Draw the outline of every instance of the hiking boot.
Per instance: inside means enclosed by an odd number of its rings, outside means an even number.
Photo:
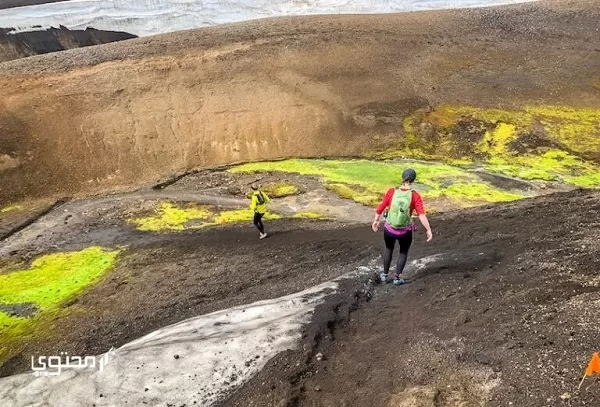
[[[401,285],[405,284],[405,280],[404,279],[397,276],[393,279],[393,285]]]
[[[267,233],[263,233],[259,235],[259,239],[263,239],[267,237]]]
[[[388,275],[388,274],[382,272],[380,275],[380,279],[383,284],[387,283]]]

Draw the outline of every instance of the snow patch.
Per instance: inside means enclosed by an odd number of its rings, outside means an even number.
[[[361,14],[401,12],[440,9],[481,7],[528,2],[537,0],[111,0],[73,0],[69,1],[0,10],[0,27],[11,27],[19,31],[41,30],[62,25],[70,29],[84,30],[89,27],[101,30],[122,31],[136,35],[143,36],[269,17],[297,15],[332,14]]]
[[[59,405],[65,407],[86,405],[107,406],[121,405],[124,400],[129,405],[195,405],[211,406],[223,396],[241,385],[262,369],[269,360],[282,351],[295,348],[300,340],[302,326],[310,321],[313,311],[327,296],[338,288],[338,281],[373,272],[375,262],[343,275],[336,279],[295,294],[236,307],[189,319],[158,330],[108,353],[108,361],[103,370],[64,368],[59,376],[34,376],[31,372],[0,379],[0,406],[28,406]],[[101,354],[98,359],[107,358]]]

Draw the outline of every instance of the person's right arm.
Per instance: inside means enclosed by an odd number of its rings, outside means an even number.
[[[431,241],[433,237],[432,232],[427,216],[424,214],[419,214],[419,219],[421,223],[426,230],[427,242]]]
[[[383,212],[391,203],[393,196],[394,192],[394,188],[390,188],[387,192],[383,199],[376,209],[375,216],[372,225],[372,230],[377,233],[379,226],[379,221],[380,217]]]

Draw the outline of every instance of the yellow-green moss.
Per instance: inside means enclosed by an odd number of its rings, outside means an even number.
[[[465,184],[461,183],[450,185],[444,190],[443,195],[452,199],[456,199],[460,196],[461,200],[466,198],[467,200],[475,202],[505,202],[517,200],[523,198],[523,195],[499,190],[481,182],[471,182],[473,183]]]
[[[326,185],[326,189],[335,193],[340,197],[344,199],[349,199],[351,200],[360,193],[349,186],[345,184],[335,183],[330,183]]]
[[[294,213],[293,218],[300,219],[325,219],[328,217],[325,215],[320,213],[314,212],[299,212],[295,214]]]
[[[238,209],[231,209],[221,210],[214,206],[189,203],[176,204],[171,202],[161,202],[153,215],[137,218],[130,219],[129,222],[135,225],[138,230],[143,231],[160,232],[181,231],[191,229],[196,229],[210,227],[230,223],[235,223],[251,221],[254,215],[253,211],[248,208]],[[264,219],[279,219],[281,215],[271,212],[266,212]]]
[[[0,213],[5,213],[9,212],[22,210],[24,208],[20,205],[10,205],[0,209]]]
[[[332,183],[330,184],[326,184],[326,189],[336,193],[340,197],[345,199],[349,199],[366,206],[373,206],[377,205],[381,198],[380,194],[375,193],[364,188],[357,189],[349,185],[338,183]]]
[[[202,227],[212,226],[230,223],[235,223],[251,221],[254,215],[253,211],[246,209],[236,209],[232,210],[225,210],[219,211],[214,219],[210,222],[203,224]],[[264,215],[264,219],[278,219],[282,216],[272,212],[268,212]]]
[[[10,316],[0,311],[0,341],[3,345],[0,349],[0,364],[13,352],[25,336],[34,334],[41,325],[56,317],[62,305],[80,294],[88,287],[96,283],[114,266],[119,250],[108,250],[98,247],[91,247],[78,252],[56,253],[40,257],[32,262],[28,268],[19,270],[3,270],[0,274],[0,303],[5,305],[31,303],[36,306],[37,312],[33,317],[25,318]]]
[[[274,198],[280,198],[288,196],[297,195],[300,191],[295,185],[286,183],[278,183],[274,184],[271,184],[264,187],[263,189],[269,197]]]
[[[572,185],[586,187],[593,187],[600,186],[600,170],[590,163],[562,151],[553,148],[538,156],[525,155],[512,157],[509,159],[501,157],[491,158],[485,166],[487,171],[505,174],[522,179],[550,181],[556,181]]]
[[[538,120],[544,127],[549,136],[565,145],[572,151],[580,153],[596,152],[600,152],[600,110],[592,109],[576,109],[565,107],[541,106],[529,106],[524,109],[534,120]]]
[[[517,135],[515,126],[511,124],[499,123],[493,131],[486,131],[481,142],[476,146],[476,151],[483,153],[488,153],[493,156],[502,155],[508,150],[508,144],[516,139]]]
[[[75,295],[84,288],[100,279],[114,264],[118,251],[109,251],[99,247],[91,247],[78,252],[58,253],[43,256],[35,260],[28,269],[15,271],[5,274],[0,274],[0,303],[7,304],[27,303],[29,302],[37,304],[41,309],[51,309],[57,307]]]
[[[25,318],[13,317],[1,312],[0,313],[0,366],[11,356],[16,353],[19,347],[19,341],[24,341],[35,329],[37,325],[38,317]]]
[[[503,201],[521,195],[504,191],[482,182],[478,177],[462,169],[444,164],[413,162],[389,162],[361,160],[305,160],[296,159],[275,162],[253,163],[237,166],[230,169],[233,173],[244,172],[278,171],[321,176],[326,185],[326,188],[335,192],[342,198],[352,199],[357,202],[371,206],[376,204],[388,188],[399,184],[402,171],[408,166],[414,168],[418,173],[416,189],[420,191],[424,197],[437,197],[446,196],[457,201],[470,200],[493,202],[498,200]],[[451,187],[455,184],[462,185],[474,184],[479,185],[478,191],[482,192],[482,196],[473,197],[473,189],[463,189],[459,187]]]
[[[271,198],[281,198],[296,195],[300,193],[298,187],[292,184],[284,183],[274,183],[272,184],[268,184],[260,188],[265,193]],[[251,197],[254,191],[249,191],[246,195],[247,199]]]
[[[580,186],[600,187],[597,175],[600,171],[600,109],[579,109],[556,106],[526,106],[519,110],[484,109],[465,106],[440,106],[431,112],[420,110],[404,119],[404,139],[398,146],[382,152],[370,153],[370,157],[387,159],[401,157],[439,161],[449,164],[461,166],[479,164],[495,172],[532,180],[553,180]],[[596,157],[596,162],[591,161],[590,157]]]
[[[159,207],[152,216],[131,219],[130,222],[136,225],[137,229],[141,231],[181,231],[185,229],[185,224],[192,220],[208,220],[213,215],[208,206],[189,204],[184,207],[178,206],[170,202],[162,202]]]

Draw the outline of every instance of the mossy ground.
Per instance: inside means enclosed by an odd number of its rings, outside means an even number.
[[[213,206],[190,203],[183,203],[161,202],[157,207],[153,213],[147,216],[129,219],[129,223],[134,224],[139,231],[166,232],[181,231],[189,229],[197,229],[231,223],[235,223],[252,221],[254,214],[249,208],[239,209],[226,209],[222,210]],[[266,213],[264,219],[269,220],[278,219],[282,216],[271,211]]]
[[[141,231],[163,231],[167,230],[174,231],[181,231],[185,229],[189,221],[202,220],[208,221],[213,215],[209,206],[191,204],[187,204],[182,206],[169,202],[161,202],[153,215],[130,219],[129,222],[136,225],[136,228]]]
[[[385,159],[401,157],[432,160],[460,166],[481,166],[488,171],[534,181],[554,181],[579,187],[600,187],[600,110],[547,106],[526,106],[519,110],[484,109],[464,106],[440,106],[432,111],[420,110],[405,118],[403,128],[404,137],[394,148],[369,154],[370,157]]]
[[[16,211],[20,211],[24,209],[22,205],[14,204],[16,205],[10,205],[0,208],[0,214],[3,213],[13,212]]]
[[[316,219],[320,220],[325,219],[328,217],[323,214],[315,212],[299,212],[295,214],[294,213],[293,218],[298,219]]]
[[[341,197],[353,200],[364,205],[373,206],[379,201],[388,188],[399,185],[402,171],[408,166],[413,168],[419,173],[415,189],[421,192],[424,197],[434,198],[445,197],[460,203],[479,202],[499,202],[515,200],[524,197],[520,193],[502,190],[482,181],[475,175],[463,169],[444,164],[413,162],[408,163],[403,162],[357,160],[324,160],[295,159],[275,162],[253,163],[237,166],[230,169],[232,173],[276,171],[321,176],[327,189],[334,191]]]
[[[283,182],[281,183],[268,184],[260,188],[270,197],[273,198],[281,198],[296,195],[300,193],[300,191],[297,186],[287,183]]]
[[[0,304],[6,305],[30,303],[34,305],[37,310],[34,316],[26,318],[8,315],[0,311],[0,363],[4,361],[25,337],[33,334],[63,311],[61,307],[67,302],[83,292],[86,288],[98,282],[115,264],[119,250],[109,250],[99,247],[91,247],[78,252],[56,253],[43,256],[33,261],[30,266],[24,269],[17,269],[1,270],[0,275]]]
[[[297,195],[301,193],[300,189],[296,185],[285,182],[279,182],[277,183],[269,183],[265,185],[260,186],[260,190],[266,194],[271,198],[282,198]],[[249,200],[254,192],[251,190],[246,192],[246,196]]]
[[[375,206],[381,201],[381,194],[374,193],[363,187],[355,185],[351,185],[340,183],[326,183],[326,189],[335,193],[341,198],[354,200],[356,202],[366,206]]]

